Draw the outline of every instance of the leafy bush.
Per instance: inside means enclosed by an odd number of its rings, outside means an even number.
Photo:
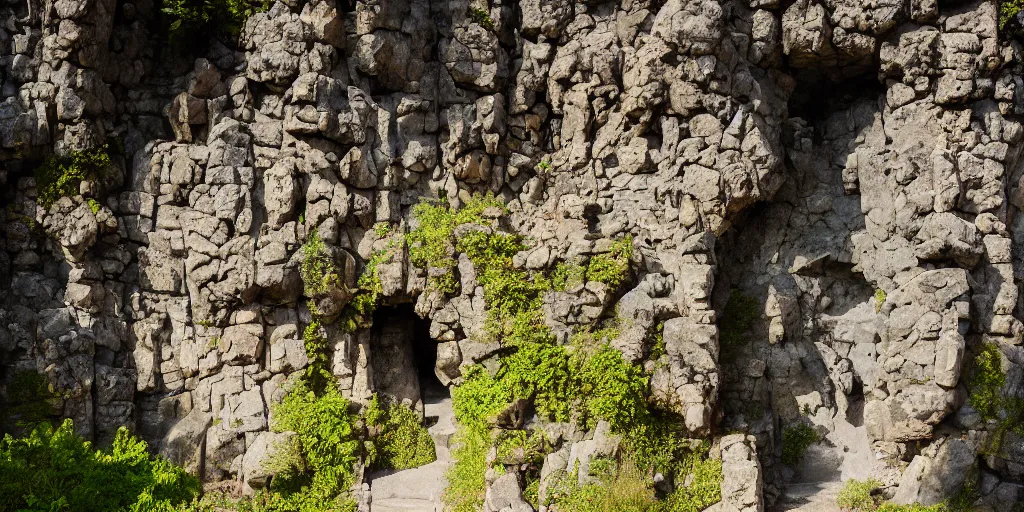
[[[302,247],[304,257],[300,267],[300,272],[304,287],[305,294],[310,297],[325,293],[333,286],[337,286],[341,281],[338,267],[326,245],[320,237],[318,231],[313,231]]]
[[[79,194],[80,184],[84,181],[89,180],[100,181],[108,173],[111,166],[111,160],[107,150],[107,145],[103,147],[85,151],[75,151],[64,157],[51,156],[35,169],[35,174],[38,203],[44,207],[48,207],[62,197],[72,197]]]
[[[471,20],[476,23],[489,30],[494,30],[495,26],[494,22],[489,13],[485,10],[472,7],[468,9],[468,14]]]
[[[628,236],[614,243],[608,252],[593,256],[588,263],[586,274],[587,280],[601,282],[613,288],[618,287],[625,279],[629,271],[629,265],[632,254],[632,237]]]
[[[802,423],[795,426],[788,427],[783,431],[782,444],[782,463],[789,465],[796,465],[807,449],[820,439],[817,433],[811,426]]]
[[[586,279],[587,267],[575,262],[561,262],[555,268],[551,276],[551,286],[553,290],[562,291],[584,284]]]
[[[380,433],[373,439],[374,457],[372,467],[379,469],[394,469],[399,470],[417,467],[436,461],[435,445],[427,429],[422,426],[416,413],[400,403],[389,402],[383,403],[375,394],[365,413],[367,426],[378,429]]]
[[[165,17],[169,38],[172,45],[181,45],[198,36],[217,34],[224,34],[237,37],[241,30],[246,19],[253,14],[268,10],[271,4],[270,0],[164,0],[161,11]]]
[[[1019,35],[1021,30],[1021,24],[1018,18],[1021,11],[1024,7],[1024,0],[1001,0],[999,6],[1000,10],[999,15],[999,29],[1012,35]]]
[[[476,512],[482,509],[486,487],[487,453],[491,442],[488,430],[461,426],[452,440],[454,447],[452,454],[454,462],[446,473],[447,485],[442,496],[447,509],[453,512]],[[455,401],[453,395],[453,406]]]
[[[16,439],[7,434],[0,443],[0,511],[72,511],[76,512],[149,511],[169,511],[194,499],[202,489],[198,480],[162,458],[150,458],[146,443],[134,437],[124,428],[119,429],[110,448],[106,450],[94,450],[90,443],[74,434],[72,420],[66,420],[57,430],[48,425],[40,425],[29,432],[25,437]]]
[[[443,293],[453,293],[457,290],[458,282],[453,278],[455,263],[454,255],[455,247],[455,228],[460,225],[471,224],[488,227],[491,223],[483,217],[483,212],[489,208],[498,208],[505,211],[501,201],[492,195],[481,196],[477,195],[467,202],[464,207],[456,211],[444,200],[422,201],[413,207],[413,216],[418,222],[417,227],[409,232],[406,238],[409,244],[409,255],[412,265],[421,268],[439,268],[447,270],[446,278],[433,277],[430,284]]]
[[[325,336],[323,329],[318,319],[314,318],[310,324],[305,328],[303,335],[304,345],[309,363],[306,369],[306,381],[310,389],[315,392],[321,392],[334,382],[333,377],[329,369],[329,343]]]
[[[1024,398],[1003,393],[1007,377],[1002,368],[1002,356],[999,346],[993,343],[989,343],[982,346],[979,352],[972,361],[968,371],[967,386],[970,392],[969,402],[985,420],[995,422],[995,433],[985,450],[998,451],[1003,435],[1012,428],[1016,433],[1024,435]]]
[[[573,473],[562,483],[562,487],[555,491],[558,495],[555,499],[559,512],[647,512],[656,510],[659,503],[653,489],[648,484],[644,474],[631,463],[626,462],[623,466],[602,477],[599,482],[591,483],[575,489]]]
[[[560,512],[700,512],[721,500],[722,463],[720,459],[706,458],[694,452],[690,460],[690,465],[677,481],[689,481],[689,485],[679,487],[663,500],[659,500],[650,484],[652,480],[648,472],[630,458],[621,463],[604,470],[592,468],[592,473],[599,475],[599,481],[576,489],[575,483],[576,475],[572,474],[557,485],[552,494]]]
[[[516,400],[529,400],[540,417],[554,421],[573,421],[591,428],[599,419],[608,421],[614,432],[623,435],[625,448],[645,471],[657,467],[675,472],[688,470],[683,460],[694,446],[687,442],[679,419],[652,410],[648,405],[649,377],[640,365],[628,362],[607,343],[617,335],[616,324],[599,330],[597,325],[573,335],[571,346],[559,345],[543,319],[543,296],[546,291],[586,280],[598,281],[617,287],[627,277],[633,242],[629,237],[614,243],[608,252],[593,256],[586,265],[562,264],[550,276],[514,268],[513,257],[525,248],[520,236],[486,229],[466,232],[455,240],[454,227],[466,223],[490,227],[483,217],[483,209],[494,206],[493,199],[476,197],[464,209],[456,212],[443,203],[422,203],[414,208],[418,226],[409,234],[411,259],[416,266],[450,268],[458,253],[464,253],[473,264],[486,301],[488,333],[502,344],[499,365],[493,374],[477,366],[464,370],[462,383],[453,390],[453,407],[460,426],[445,501],[456,511],[479,509],[484,494],[484,475],[488,469],[485,454],[495,440],[490,427],[495,418]],[[676,498],[679,503],[692,503],[700,497]],[[690,510],[681,504],[677,510]]]
[[[550,288],[559,291],[564,291],[589,281],[601,282],[613,288],[618,287],[627,278],[630,268],[630,259],[632,255],[632,237],[628,236],[613,243],[607,252],[594,255],[585,265],[574,261],[558,263],[550,277]]]
[[[846,482],[837,497],[837,504],[841,509],[846,510],[862,512],[873,512],[879,507],[871,493],[880,487],[881,483],[874,479],[863,481],[851,479]]]
[[[352,412],[350,402],[340,394],[336,386],[329,386],[319,395],[310,389],[304,379],[299,379],[280,403],[273,406],[273,430],[296,432],[304,463],[301,467],[295,466],[272,480],[271,491],[278,496],[279,506],[282,512],[318,510],[355,510],[355,504],[348,491],[354,479],[353,467],[362,455],[362,443],[357,425],[358,415]]]

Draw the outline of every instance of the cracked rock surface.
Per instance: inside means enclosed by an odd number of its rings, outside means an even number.
[[[480,279],[464,254],[455,264],[461,292],[448,296],[428,286],[429,271],[415,267],[399,237],[411,228],[413,204],[440,196],[457,208],[478,193],[494,193],[508,207],[502,227],[529,237],[529,248],[514,257],[517,268],[539,271],[606,251],[615,240],[633,237],[632,276],[617,288],[593,281],[544,295],[544,323],[565,343],[576,328],[616,316],[626,321],[611,346],[651,371],[650,400],[676,416],[689,437],[713,440],[726,480],[718,510],[761,511],[786,501],[787,486],[875,477],[895,502],[935,504],[961,490],[969,474],[979,478],[978,510],[1005,510],[1024,499],[1024,437],[971,405],[973,361],[986,346],[997,347],[1006,397],[1024,399],[1024,309],[1018,286],[1024,273],[1024,125],[1024,45],[999,32],[996,1],[562,0],[286,0],[250,17],[236,40],[212,40],[193,56],[170,55],[149,28],[158,12],[147,0],[64,0],[57,2],[0,1],[0,352],[0,387],[21,371],[41,372],[59,395],[59,409],[87,439],[106,440],[127,424],[161,452],[211,481],[238,479],[255,488],[267,481],[259,463],[281,435],[269,432],[270,407],[310,363],[301,336],[313,315],[337,316],[351,299],[360,271],[378,250],[393,255],[379,270],[384,305],[410,305],[438,345],[435,372],[443,385],[457,384],[466,364],[495,364],[500,345],[483,339],[487,315]],[[393,330],[325,326],[332,373],[346,396],[359,403],[384,390],[424,409],[399,323]],[[112,153],[111,170],[46,206],[32,172],[46,157],[105,147]],[[302,281],[303,242],[317,232],[341,270],[330,286],[311,294]],[[783,431],[798,422],[813,426],[820,439],[795,468],[781,463]],[[554,470],[604,449],[601,424],[546,460]],[[486,508],[528,510],[514,476],[491,479]],[[729,332],[730,304],[741,295],[752,305],[750,324]],[[655,355],[648,332],[663,327],[664,351]]]

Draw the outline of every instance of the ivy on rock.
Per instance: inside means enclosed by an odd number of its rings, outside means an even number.
[[[453,408],[460,427],[455,440],[454,465],[449,472],[445,499],[450,509],[459,512],[475,510],[481,506],[486,485],[484,477],[488,470],[487,451],[497,444],[500,454],[505,431],[492,428],[497,418],[512,404],[523,399],[531,403],[542,421],[575,422],[588,429],[600,421],[607,421],[614,432],[622,436],[624,450],[643,471],[663,470],[684,478],[696,470],[688,461],[707,460],[707,449],[694,460],[700,445],[686,438],[679,419],[649,406],[649,374],[639,365],[629,363],[608,343],[618,335],[615,319],[579,332],[565,345],[559,344],[543,320],[544,293],[596,281],[616,289],[629,278],[633,239],[627,237],[613,242],[608,248],[584,261],[559,264],[551,273],[525,271],[514,266],[514,256],[528,247],[521,235],[499,231],[496,219],[507,211],[494,196],[475,196],[459,211],[442,201],[422,202],[413,208],[415,228],[408,234],[412,264],[429,271],[432,287],[447,294],[456,292],[455,263],[459,254],[465,255],[474,266],[487,308],[486,331],[502,347],[495,372],[478,365],[464,368],[462,382],[453,389]],[[700,498],[678,494],[656,503],[687,503],[694,506],[701,500],[718,501],[712,490]],[[709,480],[713,489],[720,488],[720,476]],[[667,510],[689,510],[684,504]],[[536,485],[527,474],[527,488]],[[573,491],[586,494],[588,489]]]

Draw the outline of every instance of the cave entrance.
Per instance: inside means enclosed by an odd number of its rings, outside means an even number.
[[[421,319],[415,312],[412,304],[379,307],[374,315],[371,342],[374,388],[377,392],[388,395],[400,402],[406,401],[422,414],[425,405],[450,397],[450,393],[437,376],[434,369],[437,359],[438,342],[429,336],[429,320]]]

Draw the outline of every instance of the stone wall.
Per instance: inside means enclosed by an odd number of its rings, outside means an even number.
[[[545,322],[564,342],[575,327],[618,315],[625,327],[612,346],[652,370],[652,399],[674,413],[695,438],[741,429],[754,437],[721,440],[727,474],[758,475],[755,483],[728,489],[730,506],[753,510],[776,498],[794,473],[779,462],[783,426],[806,420],[815,426],[842,477],[876,476],[902,501],[934,502],[957,490],[993,430],[969,405],[965,370],[983,342],[1000,346],[1010,395],[1019,395],[1021,354],[1019,180],[1024,97],[1019,43],[998,35],[996,2],[834,2],[754,0],[484,1],[359,0],[349,12],[331,0],[281,1],[249,19],[234,45],[212,41],[196,59],[170,56],[149,29],[157,20],[151,1],[62,0],[1,4],[0,183],[6,183],[0,274],[6,293],[0,305],[0,350],[4,379],[21,369],[45,373],[80,432],[101,441],[127,423],[169,455],[215,480],[240,475],[245,452],[267,433],[269,408],[308,361],[301,337],[311,318],[300,277],[301,245],[315,231],[345,265],[348,287],[376,250],[394,253],[380,272],[385,303],[413,303],[439,344],[438,373],[443,382],[458,382],[460,365],[491,360],[499,345],[482,337],[486,315],[482,289],[466,256],[457,261],[462,293],[449,297],[427,287],[427,271],[413,267],[400,236],[411,228],[411,206],[423,198],[443,197],[457,207],[476,193],[496,193],[509,207],[505,228],[529,236],[532,246],[514,259],[518,267],[535,271],[600,252],[628,234],[634,240],[634,279],[619,290],[595,283],[545,295]],[[31,171],[46,155],[100,147],[115,146],[116,172],[45,208],[39,204]],[[370,327],[349,333],[326,326],[337,384],[355,401],[368,400],[391,361],[372,350]],[[1021,494],[1022,440],[1011,432],[982,465],[983,494]],[[740,348],[720,348],[718,319],[733,289],[756,299],[758,317]],[[647,333],[663,321],[666,354],[652,362]]]

